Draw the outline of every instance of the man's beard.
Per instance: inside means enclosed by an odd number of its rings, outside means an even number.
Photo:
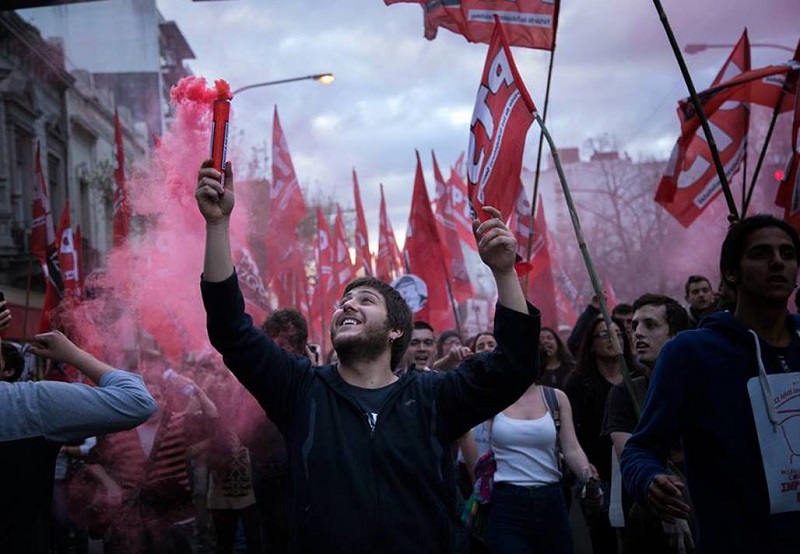
[[[341,336],[332,334],[332,344],[338,355],[340,363],[347,365],[355,362],[376,360],[384,352],[388,344],[388,334],[389,328],[388,323],[382,326],[367,324],[363,332],[357,336]]]

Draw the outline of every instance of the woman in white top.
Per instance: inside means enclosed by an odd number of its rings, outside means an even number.
[[[584,480],[597,478],[597,471],[589,462],[576,437],[569,400],[562,391],[553,389],[559,408],[560,430],[557,434],[555,421],[547,406],[544,387],[534,384],[515,403],[493,418],[491,425],[491,444],[497,464],[488,522],[487,543],[492,554],[545,553],[573,553],[573,543],[565,502],[560,484],[562,474],[559,465],[561,455],[569,468]]]

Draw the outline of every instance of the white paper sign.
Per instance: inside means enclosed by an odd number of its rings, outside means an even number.
[[[748,382],[748,387],[768,488],[770,503],[770,514],[800,511],[800,372],[767,375],[778,420],[775,425],[770,421],[764,396],[758,377],[751,378]]]

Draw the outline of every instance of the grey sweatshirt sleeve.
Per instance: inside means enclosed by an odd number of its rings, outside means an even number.
[[[54,443],[76,442],[90,436],[100,435],[133,428],[147,420],[156,410],[156,404],[144,385],[140,376],[118,370],[103,374],[97,387],[90,387],[84,384],[76,384],[48,381],[13,383],[0,383],[0,441],[24,439],[41,436]]]

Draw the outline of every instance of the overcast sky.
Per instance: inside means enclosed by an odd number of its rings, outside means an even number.
[[[157,0],[165,19],[176,21],[197,56],[189,64],[195,74],[211,80],[224,77],[234,89],[253,83],[325,72],[335,73],[336,83],[326,86],[307,81],[246,91],[234,100],[234,133],[244,132],[244,148],[271,140],[273,104],[277,105],[299,180],[312,191],[327,190],[345,207],[352,207],[351,167],[357,169],[372,242],[377,241],[378,185],[384,183],[391,220],[401,242],[404,236],[413,182],[415,148],[420,150],[427,177],[431,175],[430,151],[434,149],[444,170],[468,145],[469,121],[488,46],[468,43],[464,38],[442,29],[434,42],[423,38],[422,8],[414,4],[385,5],[381,0],[290,1],[242,0],[195,2],[188,0]],[[582,146],[588,138],[609,134],[633,157],[666,158],[678,134],[675,104],[687,92],[653,3],[643,0],[563,1],[557,40],[548,125],[559,147]],[[679,44],[695,42],[734,43],[747,25],[751,43],[778,43],[793,49],[800,35],[800,0],[663,0]],[[513,53],[521,75],[538,107],[543,108],[548,52],[514,48]],[[686,57],[698,90],[708,86],[730,50],[719,48]],[[792,54],[769,48],[753,48],[753,67],[787,60]],[[535,167],[537,131],[530,131],[524,165]]]

